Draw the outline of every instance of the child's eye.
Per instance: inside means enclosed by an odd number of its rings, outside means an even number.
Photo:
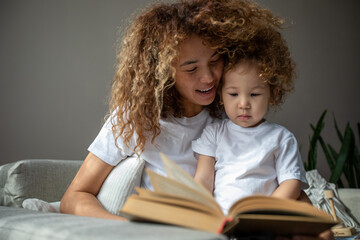
[[[262,94],[257,93],[253,93],[252,92],[251,97],[255,97],[260,95]]]
[[[235,97],[239,95],[236,93],[229,93],[229,95]]]

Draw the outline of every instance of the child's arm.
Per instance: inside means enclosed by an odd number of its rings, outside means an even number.
[[[196,173],[194,179],[205,187],[212,193],[213,191],[214,186],[215,168],[214,170],[215,159],[216,158],[212,157],[204,155],[199,155]]]
[[[272,196],[282,198],[297,199],[300,197],[301,189],[301,183],[299,180],[295,179],[289,179],[280,183],[279,187],[273,192]]]

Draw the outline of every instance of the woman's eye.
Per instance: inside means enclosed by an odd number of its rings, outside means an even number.
[[[194,67],[194,68],[186,70],[184,71],[189,72],[194,72],[197,68],[198,67]]]
[[[211,64],[217,63],[222,57],[221,55],[218,55],[216,58],[210,61]]]

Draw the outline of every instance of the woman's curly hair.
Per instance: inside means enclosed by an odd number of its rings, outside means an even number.
[[[136,134],[137,140],[134,152],[141,154],[144,150],[147,139],[153,141],[161,132],[159,120],[169,116],[182,117],[184,113],[179,94],[174,87],[174,79],[175,71],[174,64],[178,56],[178,45],[192,35],[195,34],[202,38],[205,44],[223,54],[230,64],[234,56],[240,56],[249,52],[256,44],[250,46],[248,41],[254,41],[259,34],[260,30],[275,26],[281,26],[280,21],[267,10],[259,8],[256,4],[246,0],[191,0],[174,3],[155,3],[144,9],[126,30],[117,55],[117,69],[112,85],[109,107],[113,133],[116,140],[120,137],[128,147],[132,138]],[[219,102],[219,96],[217,96],[212,104],[206,107],[212,117],[220,117],[222,112]]]

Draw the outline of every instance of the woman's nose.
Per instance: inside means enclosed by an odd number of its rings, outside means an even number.
[[[214,80],[214,74],[211,68],[206,68],[202,74],[201,78],[201,82],[204,83],[212,83]]]

